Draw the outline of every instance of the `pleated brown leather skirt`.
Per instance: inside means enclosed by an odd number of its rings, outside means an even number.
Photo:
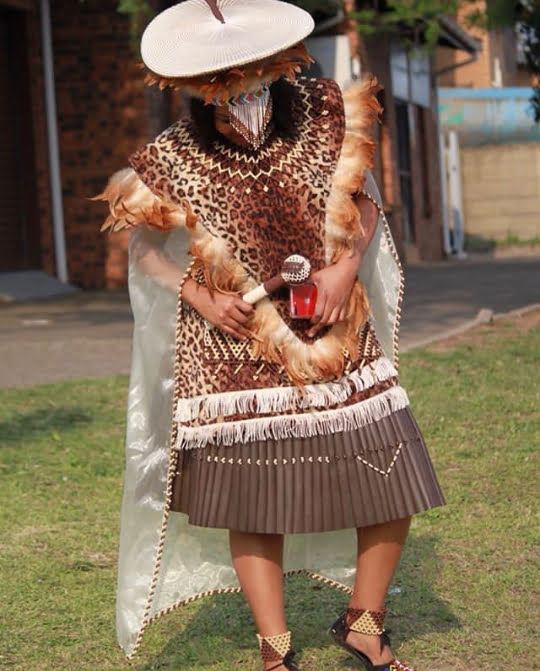
[[[193,525],[261,533],[304,533],[363,527],[403,517],[444,504],[444,499],[420,430],[408,407],[359,429],[322,436],[253,442],[231,446],[213,446],[181,451],[173,488],[172,510],[185,513]]]

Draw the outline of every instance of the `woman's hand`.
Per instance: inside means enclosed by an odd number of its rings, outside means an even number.
[[[356,243],[353,251],[344,253],[336,263],[313,274],[312,278],[317,286],[318,292],[318,297],[314,315],[311,320],[313,326],[307,334],[312,338],[323,326],[330,326],[345,318],[350,294],[356,279],[362,256],[370,243],[376,228],[379,214],[377,206],[373,202],[366,194],[360,192],[355,199],[355,204],[359,211],[364,232],[363,238]]]
[[[240,340],[253,337],[248,327],[255,309],[236,294],[225,294],[215,291],[212,296],[207,288],[188,278],[184,284],[182,292],[182,298],[199,312],[203,318],[220,329]]]
[[[314,337],[323,327],[332,325],[346,318],[348,303],[351,291],[356,280],[360,255],[354,252],[346,252],[337,262],[314,273],[311,278],[316,285],[318,294],[316,307],[311,322],[313,326],[308,332],[309,337]]]

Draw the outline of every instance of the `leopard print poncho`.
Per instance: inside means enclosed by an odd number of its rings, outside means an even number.
[[[351,132],[346,133],[344,102],[339,86],[331,80],[301,79],[294,83],[300,93],[294,113],[298,131],[293,140],[273,134],[257,152],[217,140],[209,151],[202,149],[192,120],[180,120],[132,156],[129,163],[150,192],[169,208],[183,208],[196,216],[184,222],[192,231],[193,278],[217,290],[244,291],[277,274],[285,257],[298,252],[309,259],[314,270],[322,268],[363,234],[352,196],[362,188],[364,168],[370,167],[373,147],[365,131],[378,111],[371,81],[361,87],[358,104],[365,110]],[[177,449],[203,446],[209,443],[229,444],[257,439],[312,435],[348,429],[404,406],[407,400],[397,385],[396,370],[383,356],[367,318],[367,303],[363,287],[358,282],[352,291],[347,319],[311,339],[306,335],[310,323],[289,318],[286,296],[278,293],[258,303],[254,316],[254,341],[238,341],[206,323],[196,311],[180,303],[176,348],[178,361],[174,410]],[[348,175],[338,168],[343,160],[348,160]]]

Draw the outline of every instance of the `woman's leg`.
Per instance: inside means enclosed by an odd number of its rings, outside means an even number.
[[[357,568],[354,589],[349,605],[352,608],[380,611],[384,605],[388,588],[400,558],[401,552],[408,533],[411,517],[396,520],[363,528],[357,529],[358,549]],[[393,657],[390,650],[386,645],[381,653],[378,636],[361,634],[356,632],[350,632],[346,642],[367,654],[375,665],[391,661]]]
[[[272,534],[259,534],[230,531],[230,545],[233,564],[243,591],[254,618],[258,633],[262,636],[271,636],[282,634],[287,631],[284,606],[283,585],[283,536]],[[276,665],[276,661],[265,663],[264,668],[267,669]]]

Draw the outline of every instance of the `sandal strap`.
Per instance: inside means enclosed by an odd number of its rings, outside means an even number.
[[[279,668],[279,667],[283,666],[289,671],[300,671],[296,665],[293,660],[296,654],[294,650],[290,649],[286,654],[281,662],[267,670],[272,671]]]
[[[291,650],[291,632],[287,630],[287,632],[273,636],[263,637],[257,634],[261,656],[264,662],[275,661],[280,661],[280,666],[283,662],[281,660],[286,657],[287,653]]]
[[[374,665],[366,654],[347,643],[346,639],[351,630],[370,635],[378,635],[380,643],[380,650],[383,651],[385,645],[392,647],[389,636],[391,632],[383,627],[384,618],[386,614],[386,607],[379,611],[370,611],[366,609],[359,609],[347,608],[332,625],[329,632],[336,642],[357,658],[361,660],[365,667],[375,671],[415,671],[415,669],[406,663],[395,658],[390,662],[378,665]]]

